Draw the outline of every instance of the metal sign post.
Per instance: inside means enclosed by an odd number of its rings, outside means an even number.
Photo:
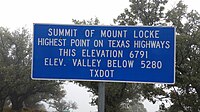
[[[98,101],[98,112],[104,112],[105,110],[105,82],[99,82],[98,87],[98,96],[99,94]]]

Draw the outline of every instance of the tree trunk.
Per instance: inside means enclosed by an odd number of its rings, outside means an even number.
[[[14,95],[12,95],[10,99],[11,99],[12,105],[12,112],[21,112],[23,107],[23,102],[18,96]]]
[[[12,103],[12,111],[15,112],[21,112],[23,107],[23,106],[22,102],[14,102],[16,103]]]
[[[5,100],[0,100],[0,112],[4,112],[3,111]]]
[[[1,96],[3,97],[0,96],[0,112],[3,112],[5,102],[7,97],[3,96],[5,97]]]

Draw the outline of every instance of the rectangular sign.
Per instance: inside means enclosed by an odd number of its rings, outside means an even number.
[[[169,83],[171,84],[175,82],[175,27],[159,27],[137,26],[90,26],[68,25],[40,24],[34,24],[33,54],[32,73],[32,79],[49,79],[47,80],[55,79],[80,80],[96,81],[119,82],[136,82],[159,83]]]

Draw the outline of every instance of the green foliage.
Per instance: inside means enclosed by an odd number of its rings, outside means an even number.
[[[31,73],[32,51],[32,42],[31,37],[27,29],[24,28],[11,32],[7,29],[2,27],[0,27],[0,81],[1,79],[0,86],[0,111],[2,111],[4,103],[5,101],[8,96],[12,104],[12,110],[19,111],[23,108],[23,103],[32,97],[38,98],[40,98],[36,100],[39,101],[55,97],[60,94],[64,94],[61,90],[60,84],[63,82],[59,81],[46,81],[32,80],[31,77]]]
[[[193,10],[191,12],[187,12],[187,6],[181,1],[173,8],[165,13],[164,10],[164,5],[168,2],[164,0],[132,0],[132,4],[130,5],[130,9],[125,9],[124,13],[120,14],[114,21],[121,25],[148,25],[152,26],[157,25],[172,25],[176,27],[176,42],[177,40],[176,47],[176,81],[175,85],[163,85],[159,86],[147,85],[143,85],[143,89],[142,91],[143,97],[148,99],[154,103],[157,101],[162,101],[163,98],[169,98],[173,104],[168,108],[166,109],[163,102],[161,106],[165,111],[170,112],[176,112],[180,111],[187,112],[196,112],[200,111],[200,68],[200,16],[198,12]],[[163,91],[167,89],[169,91]],[[161,98],[157,97],[161,95]]]
[[[147,112],[147,111],[144,107],[144,105],[140,102],[138,102],[137,98],[136,100],[132,100],[127,102],[123,104],[122,104],[124,108],[123,112]]]
[[[127,104],[134,99],[135,100],[140,100],[140,89],[141,89],[139,85],[135,85],[124,83],[106,83],[106,94],[105,98],[106,100],[105,104],[106,112],[114,112],[116,111],[121,112],[121,111],[123,112],[124,108],[123,104]]]
[[[85,20],[79,21],[81,20],[72,19],[72,22],[76,24],[85,25],[99,25],[100,22],[98,18],[96,16],[94,19],[92,18],[89,20]]]
[[[172,11],[175,15],[177,20],[173,19],[169,19],[173,24],[177,26],[177,44],[176,61],[177,59],[176,66],[176,84],[174,88],[171,92],[170,95],[171,100],[173,104],[169,109],[174,110],[186,112],[195,112],[200,111],[200,87],[200,68],[199,70],[200,64],[200,14],[195,11],[194,10],[188,13],[187,10],[187,6],[185,5],[180,1],[175,8],[174,8],[168,12],[168,16],[168,18],[173,17],[173,16],[169,14]],[[171,87],[170,85],[169,88]]]
[[[118,19],[114,19],[114,21],[116,24],[125,25],[136,25],[140,24],[145,25],[149,25],[149,26],[162,24],[162,19],[163,21],[165,14],[164,16],[164,11],[165,7],[163,6],[169,1],[167,0],[130,0],[132,4],[130,5],[130,9],[125,9],[123,14],[122,12],[117,18]]]
[[[72,109],[74,109],[72,110],[78,109],[76,102],[68,101],[69,102],[65,101],[62,97],[58,97],[56,98],[52,101],[49,102],[51,108],[52,107],[56,109],[56,111],[61,112],[68,111]]]

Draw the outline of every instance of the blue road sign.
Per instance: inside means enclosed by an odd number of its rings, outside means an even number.
[[[173,84],[175,81],[175,27],[159,27],[137,26],[90,26],[68,25],[42,24],[34,24],[33,54],[32,73],[32,79],[43,79],[52,80],[56,79],[77,80],[96,81],[119,82],[132,82],[155,83],[168,83]]]

